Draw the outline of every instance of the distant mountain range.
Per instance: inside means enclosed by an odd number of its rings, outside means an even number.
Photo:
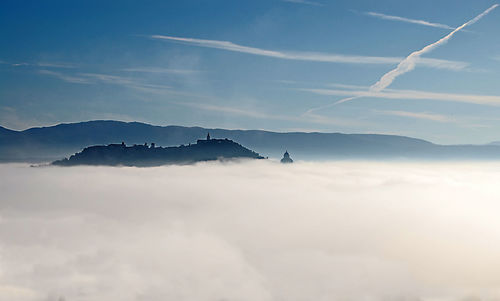
[[[62,124],[48,127],[32,128],[22,131],[15,131],[0,127],[0,162],[45,162],[65,158],[91,145],[105,145],[124,142],[128,145],[150,143],[155,143],[159,146],[173,146],[192,143],[206,136],[208,131],[213,138],[228,138],[265,156],[280,158],[287,149],[294,160],[358,159],[426,159],[453,160],[457,159],[484,160],[500,160],[500,145],[495,144],[483,145],[437,145],[424,140],[401,136],[392,135],[290,132],[284,133],[256,130],[240,130],[210,129],[198,127],[166,126],[156,126],[135,122],[105,121],[91,121],[78,123]]]

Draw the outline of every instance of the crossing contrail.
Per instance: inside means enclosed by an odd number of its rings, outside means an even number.
[[[430,44],[419,50],[412,53],[400,62],[396,68],[386,73],[374,84],[369,89],[370,92],[379,92],[390,86],[397,77],[415,69],[416,64],[422,55],[430,52],[440,46],[444,44],[454,36],[459,31],[477,22],[483,17],[499,6],[499,4],[495,4],[479,15],[460,26],[455,29],[447,35],[434,43]],[[314,111],[334,105],[360,98],[361,96],[351,97],[342,99],[332,104],[308,110],[307,113],[310,113]]]
[[[370,87],[370,91],[378,92],[388,87],[397,77],[414,69],[417,61],[422,55],[427,53],[444,44],[449,40],[459,31],[466,27],[471,25],[475,23],[494,9],[499,5],[495,4],[473,19],[456,28],[450,33],[444,37],[437,41],[431,44],[426,46],[420,50],[416,51],[412,53],[401,62],[399,64],[396,68],[390,71],[382,76],[379,81]]]

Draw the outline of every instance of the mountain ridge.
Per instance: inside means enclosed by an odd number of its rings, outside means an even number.
[[[11,132],[24,133],[40,130],[59,128],[67,126],[98,124],[107,123],[127,125],[137,125],[158,128],[173,128],[192,129],[211,130],[216,131],[220,130],[224,131],[243,132],[257,132],[261,133],[284,134],[313,134],[330,135],[334,134],[345,135],[371,136],[390,137],[394,137],[407,138],[413,140],[417,140],[433,144],[435,144],[424,139],[400,135],[371,133],[355,133],[349,134],[338,132],[320,132],[316,131],[308,132],[295,131],[289,132],[282,132],[265,130],[243,129],[206,128],[199,126],[160,125],[155,125],[142,122],[133,121],[129,122],[125,121],[109,120],[102,119],[104,120],[93,120],[70,123],[61,123],[49,126],[41,126],[33,127],[23,130],[15,130],[9,129],[0,125],[0,130],[3,129]]]
[[[265,156],[280,158],[286,149],[298,160],[319,159],[410,159],[418,158],[433,159],[500,159],[500,145],[440,145],[421,139],[398,135],[378,134],[356,134],[309,132],[276,132],[260,130],[232,130],[217,128],[190,127],[173,125],[161,126],[138,122],[128,122],[109,120],[95,120],[74,123],[63,123],[51,126],[30,128],[22,131],[15,131],[0,127],[0,161],[7,162],[23,161],[28,162],[50,161],[60,159],[77,152],[90,145],[104,145],[124,142],[129,145],[134,144],[155,143],[159,146],[172,146],[192,143],[205,136],[209,132],[212,137],[231,139]]]

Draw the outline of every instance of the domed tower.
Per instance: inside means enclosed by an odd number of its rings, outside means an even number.
[[[288,151],[286,151],[283,156],[283,157],[280,162],[283,163],[293,163],[293,160],[291,159],[289,154]]]

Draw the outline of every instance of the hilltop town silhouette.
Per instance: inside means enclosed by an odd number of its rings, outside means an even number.
[[[125,143],[93,146],[88,147],[68,158],[61,160],[55,161],[51,164],[61,166],[87,165],[134,166],[157,166],[169,164],[186,164],[203,161],[244,158],[253,159],[264,159],[264,157],[253,151],[229,139],[212,139],[208,133],[206,139],[200,139],[194,144],[183,145],[171,147],[157,147],[155,143],[140,145],[127,146]]]

